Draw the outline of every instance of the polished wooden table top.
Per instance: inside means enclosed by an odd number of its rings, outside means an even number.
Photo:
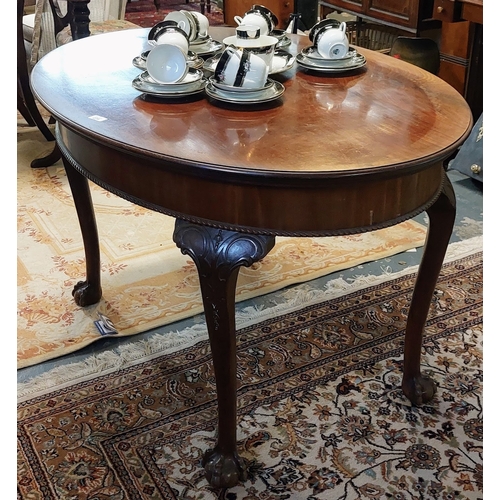
[[[372,51],[359,49],[367,58],[366,71],[329,78],[322,75],[308,74],[297,68],[287,72],[282,106],[266,111],[239,112],[237,118],[204,100],[185,104],[168,104],[145,102],[131,85],[131,80],[141,72],[132,65],[132,58],[148,48],[145,41],[148,29],[119,32],[73,42],[50,54],[36,70],[33,77],[39,97],[58,119],[120,143],[124,143],[131,149],[152,151],[160,155],[182,158],[189,164],[226,166],[230,168],[315,173],[383,167],[406,166],[442,154],[468,132],[469,118],[464,111],[466,105],[460,95],[441,80],[420,69]],[[232,138],[213,132],[226,129],[250,128],[264,123],[268,132],[256,142],[234,145]],[[308,37],[295,35],[290,49],[292,53],[310,44]],[[47,87],[42,80],[57,71],[60,83],[57,89]],[[221,40],[235,28],[211,28],[213,38]],[[97,115],[107,119],[100,122],[90,119]],[[314,162],[310,157],[311,147],[315,151]],[[293,105],[300,97],[301,106]]]
[[[351,178],[403,176],[443,161],[464,141],[472,126],[469,108],[459,93],[437,77],[417,67],[376,52],[360,48],[367,61],[365,68],[333,77],[304,71],[296,65],[286,72],[272,76],[287,88],[279,103],[266,109],[227,109],[209,102],[206,98],[184,103],[169,103],[145,100],[130,83],[142,71],[132,66],[132,59],[147,49],[147,28],[106,34],[75,41],[48,54],[33,71],[32,80],[38,98],[64,126],[63,139],[70,142],[70,132],[144,158],[144,183],[149,182],[149,188],[162,190],[157,196],[145,186],[124,185],[127,165],[110,165],[103,171],[89,161],[96,152],[90,147],[72,154],[99,179],[151,207],[174,215],[181,214],[242,227],[266,228],[285,234],[301,230],[314,234],[327,234],[333,228],[367,226],[411,212],[422,200],[409,201],[390,213],[370,216],[371,207],[366,207],[364,220],[341,220],[331,228],[332,215],[346,208],[340,204],[308,221],[303,219],[301,206],[311,201],[293,190],[283,193],[283,189],[294,186],[318,190],[318,205],[324,205],[330,195],[321,191]],[[294,54],[311,44],[307,36],[291,35],[293,43],[287,49]],[[234,32],[234,28],[214,28],[210,30],[213,38],[219,40]],[[162,160],[151,172],[146,166],[151,159]],[[269,196],[263,192],[256,194],[254,187],[269,186]],[[292,213],[287,222],[277,211]],[[205,193],[203,207],[199,202],[199,192]],[[392,185],[387,187],[388,196],[395,190]],[[272,206],[275,199],[280,199],[280,207]],[[224,208],[221,199],[232,200]]]

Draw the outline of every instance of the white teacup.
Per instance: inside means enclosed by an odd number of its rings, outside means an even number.
[[[159,83],[164,84],[172,84],[181,81],[186,75],[189,69],[186,53],[182,49],[175,45],[167,44],[159,44],[151,48],[146,60],[146,68],[150,76]]]
[[[209,19],[204,15],[199,12],[195,11],[190,11],[191,15],[194,17],[198,24],[197,34],[197,38],[202,39],[204,39],[208,37],[209,24]]]
[[[259,26],[261,35],[268,35],[275,27],[273,22],[271,18],[265,14],[257,10],[249,10],[244,16],[243,18],[239,16],[234,16],[235,21],[240,27],[242,24],[247,25]]]
[[[246,49],[237,49],[229,45],[221,55],[214,71],[214,82],[228,86],[255,89],[263,88],[267,80],[269,69],[263,60],[256,55]]]
[[[260,38],[260,31],[261,33],[260,27],[255,25],[251,25],[241,24],[236,29],[236,36],[238,40],[256,40]]]
[[[195,22],[193,17],[189,11],[170,11],[166,16],[164,20],[171,20],[177,22],[179,28],[183,30],[187,36],[189,42],[193,41],[198,35],[196,31],[196,27]]]
[[[168,20],[160,22],[153,26],[148,34],[148,39],[153,45],[164,44],[176,45],[183,50],[186,55],[189,48],[189,41],[184,31],[180,29],[176,22],[172,20]]]
[[[323,57],[329,59],[340,59],[347,56],[349,49],[349,42],[346,33],[346,23],[342,22],[338,28],[331,26],[327,26],[322,30],[318,31],[314,39],[314,44],[319,54]]]
[[[266,7],[262,5],[257,4],[253,4],[250,10],[253,12],[254,11],[258,11],[265,15],[267,15],[271,20],[273,24],[273,30],[278,25],[279,21],[277,17],[271,10]]]
[[[272,65],[276,44],[278,43],[278,39],[268,35],[261,35],[260,27],[252,25],[241,24],[235,28],[236,35],[223,39],[223,43],[227,45],[231,45],[239,49],[246,49],[260,57],[270,69]]]

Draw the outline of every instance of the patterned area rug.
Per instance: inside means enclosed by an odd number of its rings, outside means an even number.
[[[203,312],[196,268],[192,260],[181,253],[172,240],[174,219],[134,205],[113,195],[91,183],[92,193],[100,236],[103,298],[98,304],[84,308],[77,307],[72,297],[72,287],[86,275],[82,240],[72,199],[62,163],[46,169],[30,169],[30,161],[53,148],[53,143],[44,142],[38,133],[18,133],[18,368],[29,366],[72,352],[103,337],[93,322],[99,319],[98,312],[107,315],[119,333],[112,336],[134,335]],[[237,301],[254,297],[343,269],[392,255],[423,245],[426,232],[425,227],[413,221],[407,221],[394,227],[361,235],[332,238],[278,238],[275,247],[266,258],[249,268],[242,268],[238,278]]]
[[[200,461],[203,452],[214,445],[217,418],[216,395],[208,341],[203,341],[191,347],[64,386],[35,393],[21,390],[18,408],[18,499],[51,499],[286,500],[397,500],[477,500],[482,498],[482,254],[480,241],[468,255],[444,264],[427,320],[422,367],[439,385],[434,401],[419,408],[410,405],[400,390],[404,328],[415,279],[414,270],[325,301],[313,304],[238,330],[238,450],[248,466],[249,478],[245,483],[227,490],[215,490],[206,483]]]
[[[199,0],[195,1],[189,0],[190,1],[177,2],[166,0],[139,0],[135,2],[129,2],[126,8],[125,19],[135,24],[144,28],[151,27],[155,24],[164,20],[165,16],[171,11],[186,10],[201,12]],[[205,10],[204,14],[209,20],[210,26],[224,25],[223,12],[217,5],[217,3],[212,0],[210,13]],[[206,0],[205,5],[207,5],[210,0]],[[156,8],[155,3],[157,4],[158,8]]]

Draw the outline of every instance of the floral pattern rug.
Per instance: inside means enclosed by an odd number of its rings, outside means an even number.
[[[98,304],[84,308],[77,307],[72,296],[73,285],[85,278],[85,264],[82,240],[75,209],[61,162],[49,168],[31,169],[30,162],[38,156],[42,156],[53,148],[53,143],[47,143],[35,132],[18,133],[18,325],[17,352],[18,368],[29,366],[75,351],[101,338],[101,334],[95,324],[101,313],[107,316],[118,332],[114,337],[133,335],[192,316],[203,311],[196,268],[192,260],[182,254],[172,240],[174,219],[132,204],[90,183],[100,238],[103,297]],[[410,220],[393,227],[360,235],[331,238],[277,238],[276,245],[267,257],[250,267],[241,269],[238,279],[237,301],[248,299],[364,263],[400,253],[423,245],[427,227]]]
[[[413,272],[269,319],[238,331],[238,450],[248,466],[248,481],[233,488],[216,490],[208,485],[199,462],[204,451],[214,445],[217,419],[216,393],[208,340],[170,354],[25,398],[18,405],[18,499],[54,499],[295,500],[477,500],[482,498],[482,251],[445,263],[432,301],[425,332],[422,368],[437,382],[438,390],[432,402],[419,407],[412,406],[400,391],[404,330],[415,279]]]

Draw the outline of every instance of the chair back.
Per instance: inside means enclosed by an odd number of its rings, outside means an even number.
[[[375,23],[360,21],[348,21],[346,23],[347,27],[346,32],[350,44],[385,53],[388,53],[396,38],[405,32],[399,29]]]
[[[102,22],[115,19],[124,19],[127,0],[90,0],[89,2],[81,1],[70,2],[66,0],[36,0],[33,36],[33,42],[31,50],[30,66],[33,67],[40,58],[58,46],[57,36],[65,27],[70,26],[72,35],[75,39],[88,36],[88,23],[75,23],[75,11],[80,15],[88,15],[91,22]]]
[[[388,55],[390,55],[420,67],[436,75],[438,73],[440,65],[440,55],[439,48],[436,42],[429,38],[399,36],[394,42]]]

